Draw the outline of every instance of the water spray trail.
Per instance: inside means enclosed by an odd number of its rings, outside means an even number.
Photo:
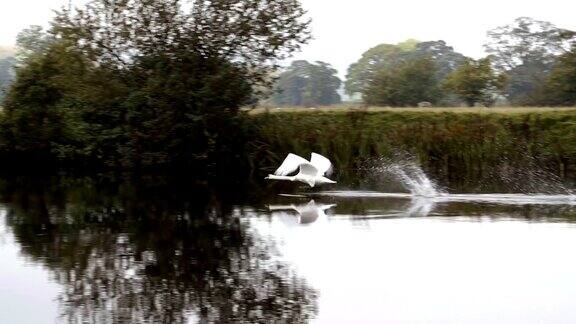
[[[434,197],[438,195],[438,191],[435,184],[429,179],[420,167],[411,163],[402,165],[394,164],[389,167],[389,170],[393,176],[399,180],[404,186],[407,189],[414,195],[428,197]]]
[[[390,177],[401,184],[405,189],[409,190],[412,195],[426,197],[435,197],[442,193],[434,182],[429,178],[427,176],[418,164],[409,158],[404,158],[403,161],[392,161],[385,159],[380,160],[377,166],[371,169],[377,174],[382,177]]]

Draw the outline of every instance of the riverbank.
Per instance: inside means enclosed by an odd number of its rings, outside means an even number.
[[[275,109],[270,113],[253,111],[249,114],[258,128],[258,139],[252,143],[250,155],[253,164],[263,171],[270,171],[278,164],[287,152],[307,155],[312,151],[323,153],[332,158],[340,173],[360,172],[368,162],[378,158],[397,158],[399,152],[413,156],[427,171],[448,182],[477,181],[498,173],[499,177],[523,177],[519,181],[526,181],[539,178],[535,173],[546,171],[563,179],[574,179],[576,168],[576,108],[406,108],[402,109],[384,108],[352,109],[348,108],[333,109],[305,109],[296,111],[292,109]]]
[[[427,173],[444,184],[468,186],[494,182],[485,179],[495,178],[510,182],[530,182],[532,187],[541,185],[541,179],[553,177],[570,181],[576,180],[576,108],[364,108],[338,107],[334,108],[308,109],[304,108],[255,109],[242,116],[233,131],[228,129],[229,135],[214,137],[228,143],[207,159],[210,168],[172,167],[163,166],[142,168],[141,172],[173,173],[180,174],[187,172],[202,178],[206,173],[203,169],[210,170],[211,178],[241,181],[261,178],[275,170],[289,151],[308,157],[311,151],[327,155],[335,163],[336,177],[343,181],[347,179],[376,179],[372,176],[358,177],[359,173],[375,167],[379,160],[407,163],[406,158],[421,165]],[[121,168],[105,165],[109,155],[87,155],[74,159],[61,158],[62,152],[56,151],[52,156],[18,155],[2,147],[0,142],[0,151],[3,155],[2,168],[13,174],[12,168],[23,170],[37,170],[39,165],[91,174],[91,170],[133,172],[135,168]],[[84,145],[81,140],[74,149],[82,152]],[[110,145],[109,150],[118,151],[119,147]]]

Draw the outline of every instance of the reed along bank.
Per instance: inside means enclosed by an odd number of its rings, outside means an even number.
[[[257,129],[257,138],[250,143],[248,157],[257,174],[273,171],[289,151],[306,157],[312,152],[318,152],[331,158],[336,167],[337,175],[342,177],[360,175],[365,167],[381,159],[398,159],[399,155],[417,160],[425,170],[441,180],[454,184],[469,185],[484,179],[497,177],[509,182],[538,180],[545,176],[571,181],[576,178],[576,109],[557,110],[512,108],[492,110],[486,109],[439,109],[415,110],[405,109],[312,111],[302,112],[292,111],[254,114],[250,116]]]

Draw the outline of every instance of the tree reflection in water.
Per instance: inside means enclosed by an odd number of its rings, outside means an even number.
[[[233,206],[216,199],[216,195],[204,187],[178,189],[165,185],[131,185],[109,186],[90,180],[59,180],[41,181],[26,179],[0,180],[0,203],[6,204],[8,209],[7,223],[21,246],[24,255],[50,269],[56,281],[64,287],[60,299],[62,321],[73,323],[182,323],[196,319],[200,322],[248,322],[252,323],[293,322],[305,322],[316,313],[316,293],[285,264],[274,259],[272,245],[252,233],[246,225],[233,215]]]

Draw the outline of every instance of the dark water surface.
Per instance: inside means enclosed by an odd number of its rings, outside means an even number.
[[[568,195],[562,197],[498,195],[474,199],[474,194],[437,199],[347,191],[320,194],[283,185],[212,187],[202,183],[151,178],[137,181],[111,181],[107,179],[18,178],[0,179],[0,323],[279,323],[576,323],[576,260],[573,256],[576,243],[576,205]]]

